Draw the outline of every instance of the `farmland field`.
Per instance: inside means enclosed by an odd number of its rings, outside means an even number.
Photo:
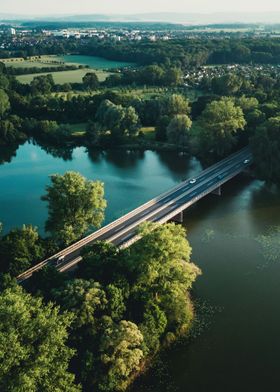
[[[60,65],[81,65],[85,66],[88,65],[90,69],[81,69],[65,71],[20,75],[16,77],[20,82],[26,84],[31,82],[35,76],[52,74],[56,84],[73,83],[81,83],[84,75],[92,69],[97,74],[99,81],[103,81],[111,74],[103,70],[122,68],[129,66],[136,65],[131,63],[112,61],[102,58],[93,56],[71,55],[64,55],[58,56],[54,55],[52,56],[47,56],[33,57],[26,60],[22,58],[6,59],[0,60],[4,62],[7,67],[22,68],[27,68],[36,67],[40,68],[47,67],[56,67]]]
[[[1,59],[0,60],[2,62],[8,67],[21,68],[27,68],[36,67],[40,68],[45,67],[56,67],[62,64],[63,60],[57,56],[37,56],[35,57],[31,57],[26,60],[23,58]]]
[[[54,81],[57,84],[72,83],[81,83],[82,81],[83,76],[87,73],[91,71],[93,71],[97,74],[99,81],[104,81],[110,73],[101,70],[77,69],[79,70],[75,70],[56,72],[52,72],[35,74],[31,74],[21,75],[16,77],[19,82],[27,84],[31,82],[32,81],[34,77],[43,75],[52,74]]]

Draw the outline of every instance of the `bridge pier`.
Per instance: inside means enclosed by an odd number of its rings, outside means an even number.
[[[180,212],[179,214],[172,218],[172,221],[178,223],[183,223],[183,217],[184,219],[183,212],[184,211]]]
[[[213,191],[211,193],[215,195],[220,196],[222,195],[222,187],[220,186]]]

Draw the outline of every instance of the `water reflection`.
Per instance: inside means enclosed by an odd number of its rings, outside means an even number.
[[[52,157],[56,158],[60,158],[64,160],[65,161],[71,161],[73,158],[73,152],[74,148],[72,147],[66,146],[62,147],[54,146],[49,144],[45,144],[40,142],[41,143],[35,143],[35,145],[39,145],[46,153],[52,155]]]
[[[144,159],[145,155],[145,151],[136,150],[132,150],[114,149],[105,151],[93,149],[88,149],[88,155],[90,159],[94,163],[100,163],[104,158],[108,162],[119,168],[129,168],[135,166],[139,161]]]
[[[189,169],[191,164],[191,160],[189,156],[181,153],[174,153],[170,154],[170,152],[164,151],[160,152],[157,152],[160,162],[164,164],[168,169],[174,173],[181,175],[185,175]],[[173,155],[177,155],[175,160]]]

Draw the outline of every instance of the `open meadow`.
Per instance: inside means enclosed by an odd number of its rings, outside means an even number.
[[[81,83],[84,76],[86,74],[89,72],[95,72],[98,78],[101,82],[105,80],[110,74],[111,73],[100,70],[82,69],[78,69],[76,70],[64,71],[43,73],[33,74],[20,75],[16,77],[18,81],[25,84],[29,84],[33,79],[34,77],[44,75],[52,74],[54,81],[57,84],[72,83]]]

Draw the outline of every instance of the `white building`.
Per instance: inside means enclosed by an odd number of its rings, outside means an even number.
[[[9,34],[13,36],[17,35],[16,34],[16,30],[13,28],[9,28],[8,31]]]

